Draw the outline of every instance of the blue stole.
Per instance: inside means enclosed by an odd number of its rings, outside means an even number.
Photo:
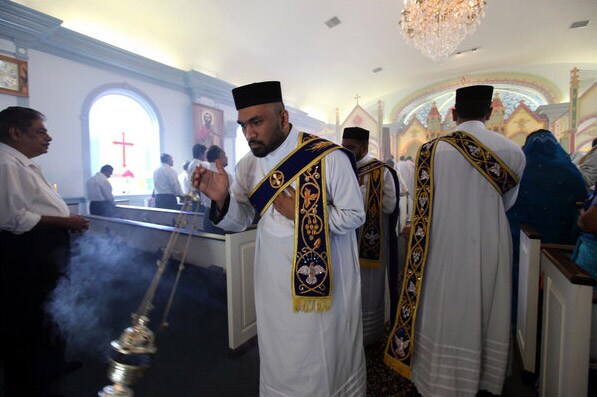
[[[362,165],[358,166],[358,174],[359,178],[369,173],[365,203],[366,221],[359,231],[358,238],[359,254],[360,266],[367,268],[379,268],[381,264],[380,262],[382,241],[383,237],[382,228],[382,199],[384,186],[383,171],[384,163],[376,159],[372,160]]]
[[[296,189],[293,276],[293,311],[317,312],[328,311],[331,307],[332,287],[331,260],[329,252],[329,238],[325,168],[325,155],[335,150],[341,150],[348,154],[355,169],[353,155],[342,147],[326,140],[300,131],[298,146],[261,180],[249,194],[249,200],[257,212],[261,217],[277,196],[296,180]]]

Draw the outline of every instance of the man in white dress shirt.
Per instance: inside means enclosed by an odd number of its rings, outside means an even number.
[[[385,322],[385,303],[386,273],[388,277],[392,315],[395,315],[399,285],[396,225],[398,218],[398,198],[399,190],[398,179],[393,167],[376,159],[368,152],[369,142],[369,131],[359,127],[349,127],[344,129],[343,134],[342,145],[354,154],[357,164],[359,183],[367,215],[365,225],[359,229],[358,240],[361,277],[362,308],[363,324],[363,338],[365,347],[371,345],[378,341],[383,335]]]
[[[210,215],[216,225],[230,231],[242,231],[253,222],[256,213],[261,214],[257,227],[254,282],[260,361],[260,396],[365,396],[366,374],[362,335],[360,281],[355,231],[365,220],[363,204],[350,154],[331,142],[294,130],[284,106],[279,82],[262,82],[235,88],[233,94],[240,125],[252,151],[237,163],[235,179],[231,186],[220,161],[216,161],[217,173],[200,166],[193,176],[193,185],[212,199]]]
[[[87,190],[88,198],[90,201],[89,210],[89,214],[109,217],[114,215],[115,209],[114,198],[112,192],[112,186],[108,180],[113,172],[113,167],[108,164],[101,167],[100,171],[87,181]]]
[[[178,210],[179,206],[177,201],[177,197],[184,197],[176,171],[173,168],[173,159],[171,155],[165,153],[160,156],[161,162],[161,167],[154,171],[154,183],[155,205],[156,208],[160,208]]]
[[[423,396],[475,396],[482,390],[498,395],[502,392],[508,358],[510,331],[512,244],[506,210],[514,204],[518,193],[518,186],[525,164],[525,156],[518,145],[497,133],[486,129],[484,123],[490,118],[493,86],[471,86],[457,90],[453,118],[457,123],[457,131],[448,136],[432,140],[421,147],[416,162],[414,197],[415,207],[413,215],[405,275],[399,306],[399,313],[386,350],[385,362],[404,376],[412,376],[413,382]]]
[[[588,190],[593,189],[597,180],[597,137],[592,142],[592,148],[578,160],[578,164],[577,165],[583,177]]]
[[[70,214],[66,203],[45,179],[39,166],[30,159],[47,153],[52,139],[44,125],[44,116],[36,110],[20,107],[9,107],[0,112],[0,259],[1,267],[0,288],[1,344],[0,353],[4,368],[2,391],[8,395],[48,395],[48,384],[68,368],[64,360],[64,339],[55,329],[44,307],[61,276],[66,272],[70,255],[70,232],[81,232],[87,230],[89,223],[84,217]]]

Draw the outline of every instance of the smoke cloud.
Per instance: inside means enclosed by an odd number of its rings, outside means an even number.
[[[67,273],[59,282],[46,308],[51,316],[65,336],[69,350],[75,352],[85,352],[95,355],[107,356],[110,341],[118,337],[121,331],[130,324],[130,314],[136,311],[156,269],[155,263],[158,255],[144,254],[123,245],[115,239],[101,237],[88,233],[78,237],[73,241],[71,262]]]

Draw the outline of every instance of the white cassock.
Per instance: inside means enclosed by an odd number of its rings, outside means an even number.
[[[434,196],[429,249],[423,281],[421,299],[416,321],[412,379],[418,390],[424,397],[437,396],[475,396],[478,390],[486,390],[497,395],[501,394],[507,366],[510,331],[511,269],[512,244],[510,228],[505,212],[514,204],[518,191],[518,185],[503,196],[449,143],[439,142],[436,150],[434,164]],[[487,130],[481,121],[466,121],[456,128],[470,133],[498,156],[520,179],[525,165],[525,158],[521,149],[513,142],[494,132]]]
[[[398,162],[395,168],[397,172],[401,184],[400,188],[402,193],[406,193],[407,195],[401,205],[405,206],[401,209],[401,222],[396,226],[400,229],[396,231],[399,236],[406,220],[410,220],[413,210],[414,175],[415,167],[414,162],[410,160],[403,160]]]
[[[367,346],[375,342],[383,335],[385,318],[385,292],[386,270],[388,269],[389,255],[389,239],[388,228],[389,222],[388,215],[393,212],[397,202],[396,191],[394,180],[390,172],[384,167],[383,169],[384,181],[382,197],[382,229],[381,266],[378,268],[369,268],[361,267],[361,281],[363,320],[363,335],[364,345]],[[363,185],[360,186],[363,199],[365,201],[369,176],[367,173],[363,179]],[[369,162],[375,158],[369,153],[357,162],[357,166]]]
[[[327,198],[328,202],[330,252],[332,265],[332,304],[329,312],[294,312],[292,300],[292,267],[294,244],[294,223],[270,206],[258,222],[256,244],[254,281],[260,361],[260,395],[285,397],[346,396],[364,396],[366,391],[366,375],[364,351],[362,341],[360,275],[355,231],[365,220],[364,208],[356,177],[345,154],[337,150],[325,156]],[[231,187],[231,198],[228,212],[217,226],[229,231],[241,231],[252,223],[255,211],[247,199],[254,186],[298,145],[298,133],[293,130],[280,147],[261,159],[249,153],[237,163],[235,180]]]

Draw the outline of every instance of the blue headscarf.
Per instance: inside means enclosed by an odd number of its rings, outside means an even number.
[[[584,201],[589,196],[579,169],[571,162],[569,154],[564,150],[551,132],[546,130],[538,130],[528,136],[523,149],[526,159],[526,164],[520,184],[518,196],[514,206],[507,213],[513,236],[514,248],[518,249],[519,224],[528,224],[540,233],[542,242],[551,243],[574,244],[580,232],[576,225],[578,213],[576,202]]]
[[[513,251],[512,286],[512,324],[516,323],[520,234],[520,224],[526,224],[532,227],[541,234],[541,241],[547,243],[575,244],[580,231],[576,224],[578,213],[576,202],[584,201],[588,195],[582,175],[579,170],[572,162],[568,153],[564,150],[551,132],[546,130],[538,130],[528,135],[523,149],[526,159],[526,164],[520,184],[516,202],[507,212],[512,235]]]

